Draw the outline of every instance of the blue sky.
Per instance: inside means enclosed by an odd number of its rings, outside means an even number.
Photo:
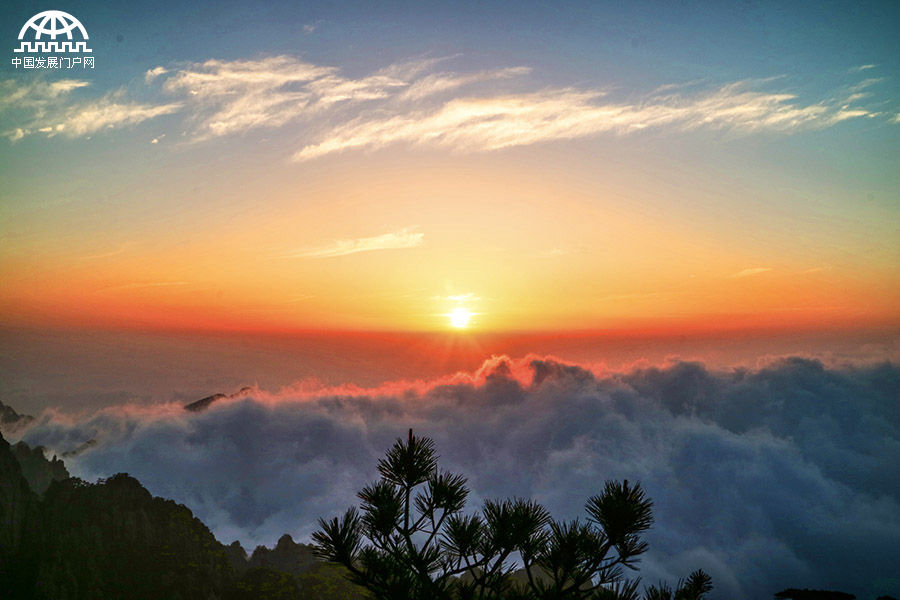
[[[304,3],[294,2],[124,3],[71,2],[62,8],[80,18],[92,35],[95,52],[117,66],[146,68],[170,61],[245,57],[258,53],[297,53],[313,61],[356,67],[364,71],[421,53],[464,53],[473,62],[487,65],[524,61],[536,67],[553,67],[569,77],[622,77],[631,72],[641,82],[655,79],[678,80],[699,77],[768,77],[774,74],[804,74],[817,78],[822,73],[876,62],[889,72],[898,69],[898,43],[894,33],[900,10],[894,2],[741,3],[595,2],[482,2]],[[24,20],[47,6],[31,2],[7,2],[1,15],[13,37]]]

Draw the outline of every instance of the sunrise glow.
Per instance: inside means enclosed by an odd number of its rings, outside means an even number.
[[[473,313],[462,307],[456,307],[448,314],[451,326],[457,329],[462,329],[468,326]]]
[[[375,40],[351,56],[329,55],[330,43],[313,31],[303,44],[322,45],[320,53],[280,48],[262,56],[255,46],[197,50],[196,55],[152,62],[141,51],[141,73],[111,82],[112,70],[79,71],[53,83],[21,70],[8,73],[9,100],[3,107],[3,274],[0,308],[7,324],[221,330],[429,331],[447,328],[435,304],[462,290],[479,289],[479,331],[695,330],[884,326],[900,322],[894,155],[883,150],[899,129],[889,70],[874,63],[831,65],[811,89],[799,92],[807,72],[746,71],[739,62],[713,76],[668,74],[651,60],[643,77],[608,57],[559,74],[531,53],[423,58],[422,48],[407,39],[378,61]],[[54,177],[41,177],[42,156],[53,149]],[[449,319],[453,328],[471,326],[461,311]],[[102,163],[105,177],[83,175]],[[834,155],[816,152],[826,138]],[[805,149],[820,163],[803,162]],[[99,7],[94,29],[104,29]]]

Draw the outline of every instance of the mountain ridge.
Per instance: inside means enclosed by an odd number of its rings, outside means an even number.
[[[174,501],[154,496],[136,479],[123,472],[91,483],[69,476],[62,461],[56,457],[47,460],[42,447],[31,448],[21,441],[12,446],[0,433],[0,597],[12,600],[89,599],[96,598],[148,600],[168,597],[184,600],[259,600],[313,597],[324,599],[364,599],[364,592],[346,580],[343,570],[314,558],[311,546],[295,543],[290,535],[284,534],[272,549],[259,545],[250,557],[237,541],[225,547],[189,508]]]

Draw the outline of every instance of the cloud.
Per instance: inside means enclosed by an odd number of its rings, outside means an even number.
[[[631,103],[604,102],[605,93],[601,90],[555,89],[501,96],[453,98],[433,109],[401,111],[386,117],[381,113],[360,117],[334,127],[318,142],[304,146],[294,156],[295,160],[302,161],[354,148],[378,148],[395,142],[445,147],[459,151],[490,151],[551,141],[591,137],[603,134],[625,134],[666,127],[682,131],[702,128],[725,129],[746,133],[766,131],[787,133],[793,131],[828,127],[846,119],[870,115],[863,108],[849,109],[823,103],[801,105],[794,94],[765,92],[752,89],[752,82],[743,81],[725,85],[715,90],[693,95],[656,95]]]
[[[645,581],[676,578],[699,566],[711,572],[717,585],[712,599],[759,598],[787,587],[830,587],[870,598],[896,590],[895,560],[900,534],[900,414],[896,410],[900,370],[892,364],[835,368],[804,358],[781,359],[759,368],[712,372],[700,363],[685,362],[601,374],[556,359],[493,357],[478,370],[428,381],[391,383],[372,389],[301,382],[277,392],[249,388],[198,413],[188,413],[179,404],[113,406],[78,417],[46,411],[24,435],[25,440],[61,452],[96,438],[97,445],[69,461],[70,471],[92,479],[124,470],[139,478],[152,492],[186,503],[226,542],[238,537],[246,544],[273,543],[284,531],[306,540],[320,516],[331,516],[355,501],[355,491],[376,477],[376,460],[408,427],[435,438],[443,466],[468,476],[473,506],[490,497],[526,496],[544,503],[559,519],[582,515],[583,502],[608,478],[640,480],[655,503],[656,524],[649,534],[650,549],[640,569]]]
[[[20,107],[25,105],[40,109],[50,100],[63,96],[76,89],[90,86],[88,81],[72,79],[63,79],[50,82],[39,80],[34,80],[24,84],[13,80],[0,81],[0,108],[5,109],[9,107]]]
[[[302,29],[303,33],[307,35],[311,34],[318,30],[323,22],[321,19],[314,22],[303,24]]]
[[[299,258],[326,258],[342,256],[363,252],[382,250],[411,248],[419,246],[423,243],[424,233],[415,232],[415,226],[375,236],[353,239],[337,240],[329,245],[303,250],[289,256]]]
[[[751,268],[748,268],[738,272],[728,275],[728,278],[742,278],[749,277],[757,275],[764,273],[773,271],[773,268],[767,267],[755,267]]]
[[[165,74],[169,72],[169,70],[161,66],[156,67],[148,70],[145,74],[145,82],[150,83],[160,76]]]
[[[257,60],[211,61],[191,64],[174,72],[164,83],[164,89],[191,105],[196,140],[294,124],[314,139],[295,152],[294,160],[302,161],[354,148],[374,149],[397,143],[445,147],[458,151],[489,151],[550,141],[597,136],[605,133],[622,134],[663,127],[685,130],[707,127],[750,133],[761,131],[789,132],[803,129],[828,127],[846,119],[872,115],[867,109],[834,102],[801,103],[795,94],[757,89],[770,81],[738,81],[711,90],[673,93],[677,86],[661,87],[649,95],[629,102],[605,102],[606,92],[599,89],[562,88],[504,93],[498,83],[507,80],[510,86],[522,88],[521,78],[532,71],[523,66],[469,73],[428,72],[444,59],[425,58],[398,63],[359,78],[344,77],[337,68],[314,65],[289,56],[276,56]],[[872,84],[867,81],[858,84],[859,90]],[[479,82],[493,85],[478,89]]]
[[[16,141],[28,135],[42,134],[48,137],[63,135],[70,137],[86,136],[103,130],[136,124],[159,116],[177,112],[182,106],[178,103],[155,104],[134,102],[124,99],[124,89],[109,93],[95,100],[68,102],[67,97],[71,91],[88,86],[88,82],[77,80],[61,80],[50,83],[36,82],[23,86],[6,86],[10,92],[0,100],[0,110],[26,112],[26,125],[4,132],[4,136],[12,141]]]
[[[184,98],[192,108],[196,139],[203,139],[244,132],[254,129],[279,127],[304,117],[312,116],[337,103],[366,101],[385,97],[388,89],[405,84],[389,75],[377,74],[356,80],[341,77],[336,68],[317,66],[289,56],[277,56],[254,60],[221,61],[213,60],[191,64],[172,74],[164,83],[164,90]]]
[[[703,129],[725,130],[745,135],[764,132],[787,134],[812,129],[823,129],[851,119],[884,115],[858,103],[872,94],[865,90],[884,80],[872,77],[835,91],[828,98],[811,102],[792,92],[772,88],[781,78],[737,81],[710,87],[698,82],[664,85],[649,93],[614,100],[603,87],[561,87],[536,89],[527,77],[532,71],[527,65],[473,72],[434,71],[438,64],[451,58],[413,58],[358,77],[349,77],[336,67],[317,65],[292,56],[284,55],[253,59],[209,60],[170,67],[158,66],[144,72],[146,85],[157,83],[166,101],[132,102],[120,94],[73,107],[62,102],[71,88],[40,84],[22,87],[7,81],[10,101],[21,106],[24,98],[43,97],[46,109],[57,103],[56,110],[42,110],[32,115],[32,123],[11,128],[5,135],[10,139],[23,137],[48,124],[55,128],[65,116],[64,130],[70,135],[86,135],[106,128],[129,125],[164,114],[183,111],[189,140],[196,142],[260,130],[289,127],[304,141],[292,156],[298,162],[353,149],[372,150],[396,144],[444,148],[459,152],[485,152],[555,141],[652,131],[682,132]],[[67,85],[88,85],[72,80]]]
[[[530,73],[531,69],[527,67],[515,67],[511,68],[467,74],[442,73],[425,76],[413,82],[397,97],[401,100],[421,100],[425,98],[450,91],[474,83],[502,79],[509,79]]]
[[[84,80],[64,79],[50,82],[35,79],[24,84],[11,80],[0,81],[0,117],[7,115],[18,117],[21,125],[5,131],[1,134],[13,142],[36,133],[50,134],[55,130],[55,126],[48,126],[46,118],[48,114],[58,112],[58,107],[73,90],[88,87],[90,83]]]
[[[872,78],[867,78],[859,82],[848,87],[849,92],[858,92],[865,89],[885,81],[885,78],[881,77],[874,77]]]
[[[67,112],[54,127],[52,135],[61,133],[71,137],[75,137],[89,135],[99,131],[135,124],[164,115],[171,114],[180,110],[181,104],[175,103],[158,105],[116,101],[113,97],[105,97],[95,102],[83,104]]]
[[[212,60],[190,64],[173,72],[162,85],[165,91],[184,99],[191,107],[195,141],[242,133],[261,128],[277,128],[292,123],[310,124],[312,119],[333,118],[349,106],[381,100],[388,101],[403,93],[405,99],[416,99],[477,81],[508,77],[525,72],[520,69],[506,69],[463,76],[441,75],[418,77],[444,58],[422,58],[399,62],[360,78],[349,78],[341,75],[338,68],[315,65],[290,56],[274,56],[259,59],[230,61]],[[150,72],[167,73],[159,67]]]

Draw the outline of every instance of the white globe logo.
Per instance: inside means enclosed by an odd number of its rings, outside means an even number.
[[[35,33],[35,40],[41,40],[42,35],[47,35],[52,40],[56,40],[57,36],[65,35],[68,40],[74,39],[72,33],[76,28],[81,34],[83,40],[89,39],[85,29],[78,19],[65,12],[56,10],[48,10],[35,15],[21,28],[18,39],[22,40],[29,29],[33,29]]]

